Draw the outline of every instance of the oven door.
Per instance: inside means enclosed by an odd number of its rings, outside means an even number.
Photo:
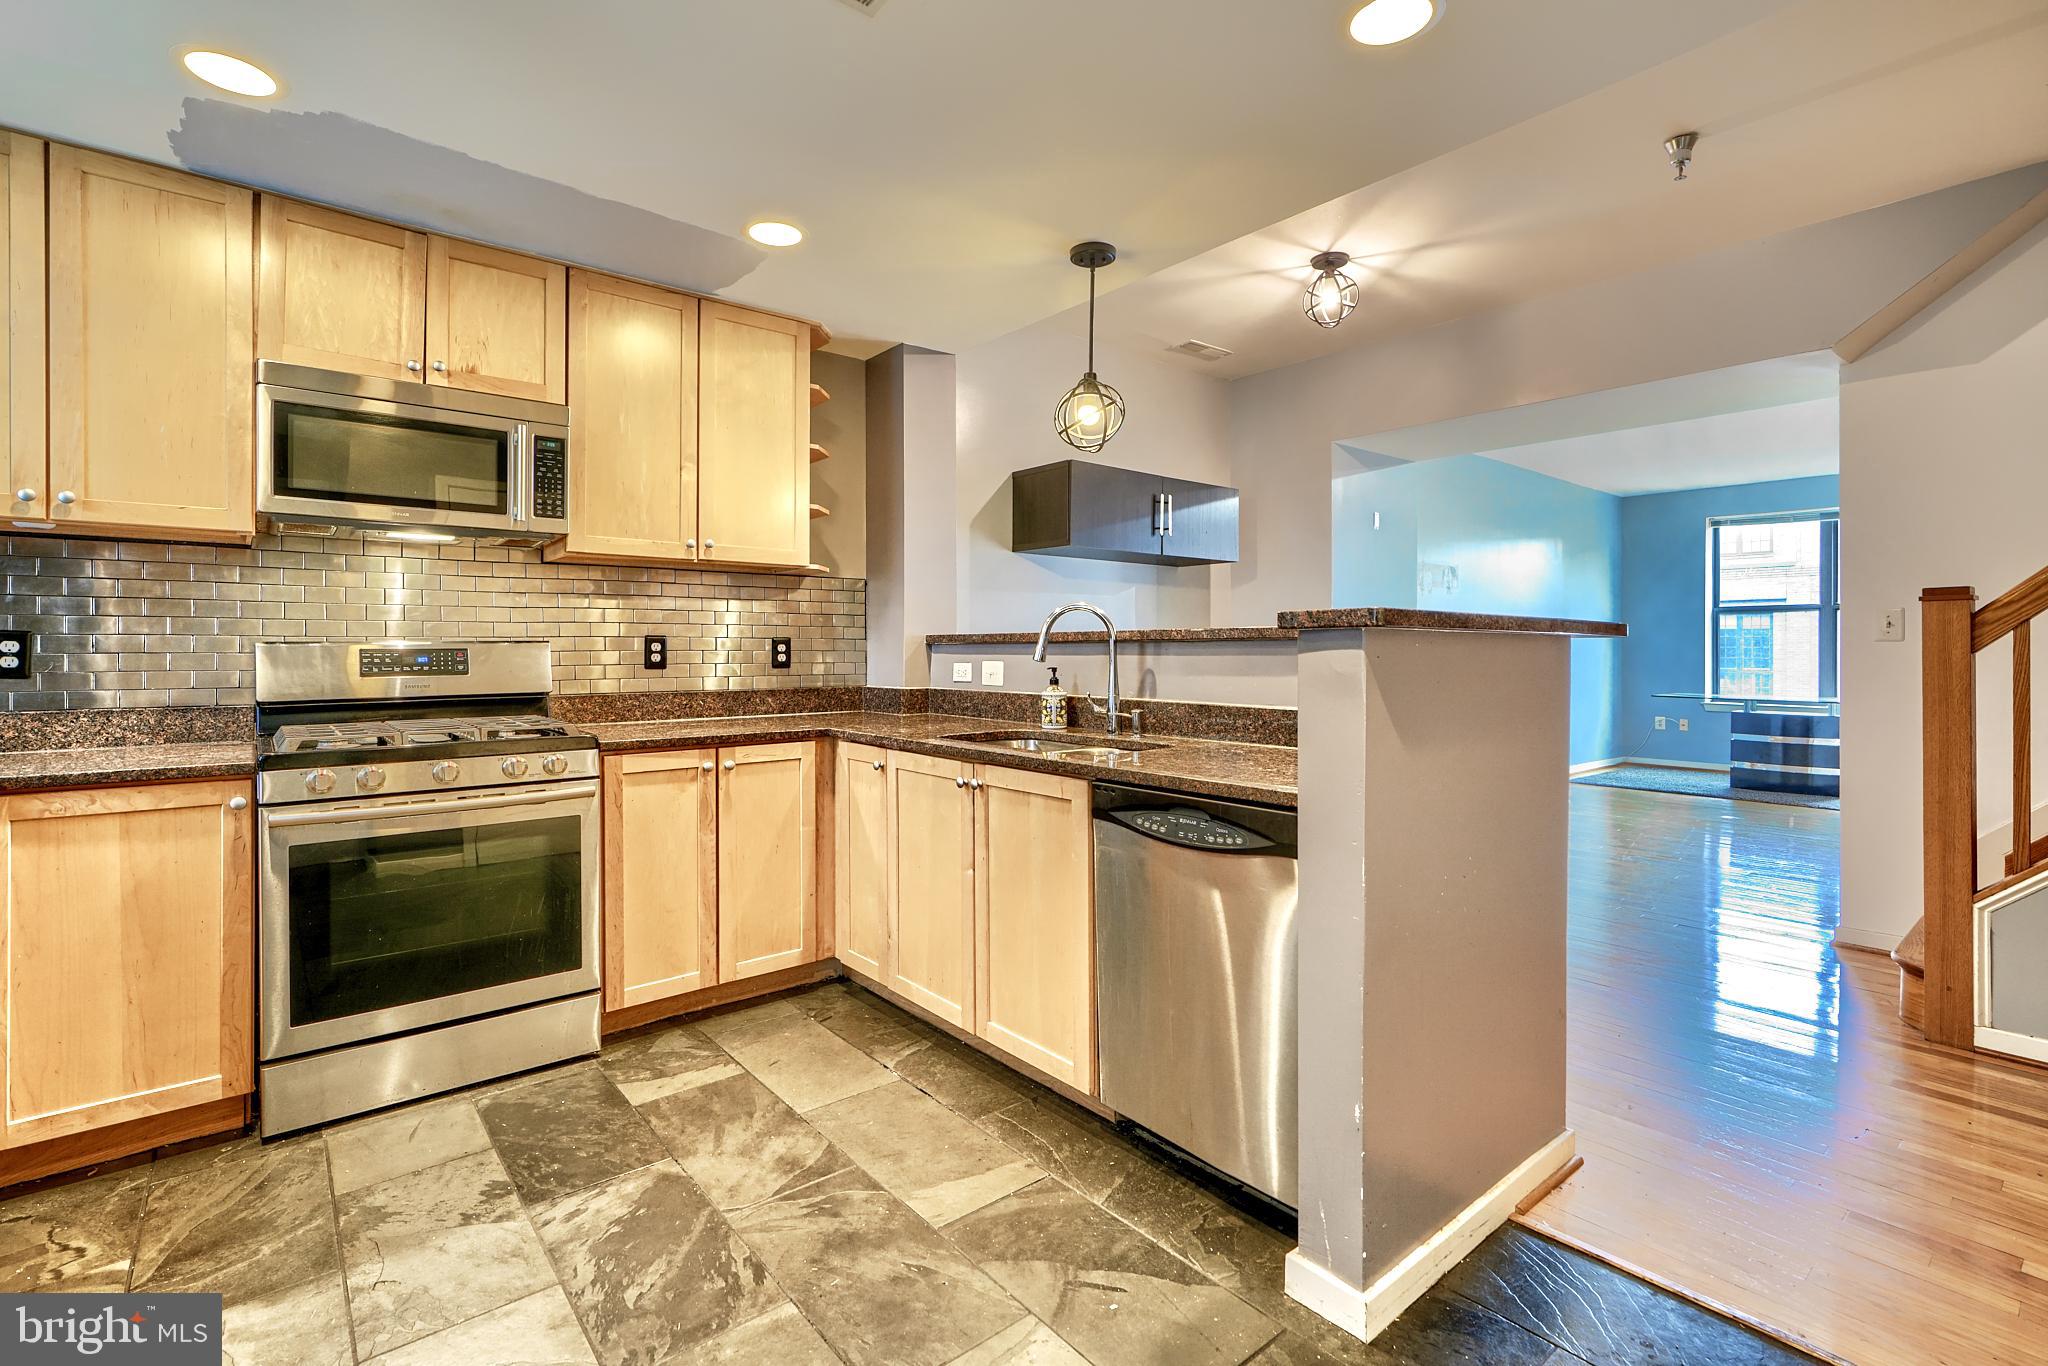
[[[595,990],[598,986],[599,790],[593,782],[479,790],[448,797],[411,797],[265,810],[261,816],[261,1058],[272,1060]]]

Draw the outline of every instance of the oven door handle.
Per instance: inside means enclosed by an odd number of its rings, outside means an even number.
[[[420,802],[398,802],[387,805],[345,807],[316,810],[289,810],[264,812],[265,823],[271,827],[291,827],[366,820],[406,818],[528,806],[541,806],[564,801],[597,797],[599,789],[596,783],[549,789],[541,793],[511,793]]]

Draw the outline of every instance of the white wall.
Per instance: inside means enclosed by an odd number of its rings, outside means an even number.
[[[1877,349],[1841,372],[1844,601],[1843,940],[1875,947],[1890,947],[1922,913],[1919,591],[1928,586],[1970,585],[1987,601],[2048,562],[2048,225],[2031,233]],[[2008,642],[1979,655],[1979,823],[1986,829],[2006,823],[2011,809],[2011,656]],[[1906,643],[1879,643],[1872,627],[1887,607],[1906,607],[1910,626]],[[2037,739],[2035,791],[2043,791],[2048,759]]]
[[[1010,473],[1072,457],[1211,483],[1232,483],[1227,444],[1226,385],[1130,348],[1098,346],[1097,371],[1126,398],[1128,418],[1118,434],[1099,456],[1084,457],[1058,440],[1053,424],[1054,407],[1085,367],[1085,339],[1057,317],[958,354],[958,367],[959,631],[1034,630],[1051,608],[1077,598],[1102,606],[1122,629],[1211,625],[1211,586],[1217,572],[1207,567],[1174,568],[1019,554],[1011,551]]]

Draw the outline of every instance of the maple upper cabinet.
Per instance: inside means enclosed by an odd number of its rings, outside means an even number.
[[[717,891],[718,851],[716,751],[698,750],[606,756],[603,761],[604,1007],[614,1011],[699,990],[718,981]]]
[[[76,529],[200,539],[245,539],[254,533],[253,424],[254,246],[253,195],[246,189],[61,145],[48,152],[48,474],[42,511],[61,532]]]
[[[835,780],[834,897],[836,955],[847,967],[884,982],[891,971],[888,941],[890,916],[889,861],[890,782],[887,751],[843,742],[837,747]]]
[[[420,381],[424,378],[428,239],[424,233],[264,194],[259,201],[260,244],[256,355],[260,358],[395,380]]]
[[[1083,1092],[1095,1087],[1093,868],[1090,787],[1086,781],[983,765],[971,783],[976,794],[975,1033],[989,1043]]]
[[[0,470],[6,477],[5,501],[17,518],[44,518],[48,501],[45,431],[45,144],[38,139],[0,130]]]
[[[571,534],[548,548],[549,558],[578,558],[680,560],[697,557],[698,299],[578,269],[569,276],[569,400],[573,414],[573,457],[570,462]]]
[[[797,742],[730,747],[719,751],[718,830],[718,932],[720,981],[732,981],[809,963],[817,958],[815,880],[817,783],[815,742]]]
[[[698,523],[702,560],[799,567],[810,562],[809,401],[811,330],[806,323],[706,300],[700,305]]]
[[[427,382],[475,392],[561,404],[567,402],[566,311],[566,268],[559,264],[495,248],[438,236],[428,237],[426,334]]]
[[[975,768],[955,761],[895,752],[890,757],[892,806],[889,845],[892,960],[885,984],[941,1019],[968,1029],[972,1027],[974,888],[975,875],[974,800],[968,784]]]
[[[254,951],[251,783],[241,780],[118,787],[0,798],[0,868],[4,868],[4,914],[0,914],[0,1053],[4,1053],[5,1103],[0,1113],[0,1148],[10,1148],[249,1093],[253,1082]]]

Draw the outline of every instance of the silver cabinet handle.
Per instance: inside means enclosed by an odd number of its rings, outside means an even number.
[[[685,543],[687,549],[695,549],[697,545],[697,542],[695,538],[688,538]]]
[[[422,370],[421,362],[416,359],[408,359],[405,363],[405,367],[408,371],[416,373]]]
[[[723,761],[722,767],[726,771],[732,771],[736,766],[736,761],[729,759]]]
[[[885,767],[885,761],[881,760],[872,761],[873,770],[882,771]]]
[[[968,783],[969,788],[973,790],[980,790],[983,786],[983,781],[979,779],[970,779]]]
[[[1174,499],[1171,493],[1163,494],[1164,514],[1164,535],[1170,538],[1174,533]]]
[[[237,795],[229,799],[227,803],[228,809],[235,811],[245,810],[249,802],[246,797]]]
[[[704,548],[708,550],[709,549],[715,548],[715,541],[707,538],[704,542]]]
[[[29,488],[21,488],[16,494],[17,501],[26,503],[33,502],[36,496],[36,490]]]
[[[447,369],[446,362],[437,359],[432,365],[432,369],[438,373],[446,373]]]
[[[964,789],[967,785],[967,780],[964,776],[956,777],[956,787]]]
[[[712,771],[714,764],[712,760],[704,760],[701,766],[703,771],[708,772]]]
[[[68,490],[64,490],[57,493],[57,502],[61,504],[68,505],[75,503],[76,499],[75,492]]]
[[[1164,495],[1156,492],[1151,496],[1151,520],[1149,526],[1148,534],[1155,537],[1164,535],[1163,528],[1162,508]]]

